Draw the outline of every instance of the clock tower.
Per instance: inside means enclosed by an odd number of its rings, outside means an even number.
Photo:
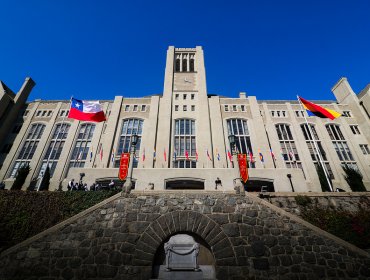
[[[211,133],[207,92],[203,50],[202,47],[190,48],[177,48],[170,46],[167,51],[167,57],[165,75],[163,96],[160,101],[160,105],[158,117],[158,132],[156,144],[156,154],[166,152],[168,161],[164,161],[163,157],[158,157],[155,167],[174,168],[180,167],[189,168],[213,167],[213,163],[207,158],[206,153],[207,149],[211,155],[212,153]]]

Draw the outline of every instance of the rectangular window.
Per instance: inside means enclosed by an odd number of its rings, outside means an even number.
[[[176,168],[196,168],[196,148],[195,125],[195,121],[187,119],[178,119],[175,123],[174,148],[174,155],[176,152],[176,156],[174,156],[173,167]]]
[[[343,164],[355,164],[353,156],[342,133],[339,125],[332,124],[328,124],[326,128],[331,139],[335,150],[342,165]]]
[[[175,111],[178,111],[179,110],[179,106],[177,105],[175,105]]]
[[[244,112],[245,110],[245,105],[241,105],[241,111]]]
[[[237,105],[233,105],[232,107],[234,112],[238,111],[237,110]]]
[[[367,144],[360,144],[360,146],[359,144],[360,148],[364,155],[369,155],[370,153],[370,152],[369,148]]]
[[[56,167],[64,146],[65,140],[67,137],[70,125],[68,124],[57,124],[52,137],[52,141],[50,143],[46,153],[43,160],[41,168],[39,172],[39,176],[45,172],[48,163],[49,164],[51,177],[52,177]]]
[[[187,111],[187,105],[183,105],[183,111]]]
[[[191,107],[191,111],[195,111],[195,105],[192,105]]]
[[[41,111],[39,109],[36,114],[37,118],[38,117],[41,115]]]
[[[271,111],[271,116],[274,117],[275,115],[275,111]]]
[[[359,130],[358,125],[350,125],[350,126],[352,133],[356,135],[357,133],[357,135],[361,134]]]
[[[283,118],[284,117],[286,117],[286,111],[282,111]]]
[[[347,117],[352,117],[351,114],[351,112],[349,111],[343,111],[342,116]]]
[[[23,114],[24,118],[25,117],[28,115],[29,111],[27,110],[25,110]]]
[[[42,113],[42,117],[46,116],[47,111],[43,111]]]
[[[183,94],[183,100],[186,100],[187,98],[187,94]]]
[[[38,145],[40,139],[44,131],[45,127],[45,125],[41,124],[33,124],[29,130],[26,137],[27,137],[24,143],[22,148],[21,148],[13,167],[10,176],[13,177],[16,175],[18,168],[24,165],[29,165],[32,159]]]
[[[310,128],[306,125],[308,124],[302,124],[301,127],[307,145],[311,156],[312,161],[314,162],[315,166],[318,166],[318,163],[320,159],[318,154],[317,151],[316,146],[319,149],[322,156],[322,158],[325,162],[324,163],[326,167],[326,170],[329,175],[331,179],[334,179],[334,175],[331,169],[329,162],[327,162],[327,159],[325,151],[322,146],[318,136],[315,127],[311,123]],[[315,142],[312,140],[315,139]]]
[[[179,98],[179,94],[175,94],[175,100],[178,100]]]
[[[91,146],[91,142],[95,128],[95,124],[82,124],[80,128],[77,140],[71,156],[70,161],[69,168],[78,167],[84,167],[86,162],[88,159],[88,154]]]
[[[287,168],[300,168],[303,172],[302,166],[302,162],[301,164],[300,159],[290,127],[288,124],[277,124],[275,126],[279,141],[280,141],[280,145],[283,157]]]
[[[134,112],[138,111],[138,105],[134,105],[133,110]]]
[[[130,105],[125,105],[125,111],[128,112],[130,108]]]
[[[229,111],[229,109],[228,105],[224,105],[224,111],[227,112]]]
[[[146,111],[146,105],[142,105],[141,107],[141,111]]]
[[[194,100],[195,98],[195,94],[191,94],[191,100]]]

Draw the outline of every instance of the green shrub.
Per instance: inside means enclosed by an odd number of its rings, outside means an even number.
[[[16,175],[16,178],[11,188],[11,190],[21,190],[22,187],[30,171],[31,170],[29,165],[27,164],[25,164],[18,168]]]
[[[369,208],[365,209],[361,209],[357,212],[350,212],[342,210],[326,208],[316,206],[313,208],[308,209],[306,208],[302,209],[301,214],[302,218],[316,226],[348,242],[353,244],[358,247],[364,249],[370,249],[370,212]]]
[[[43,176],[41,180],[42,180],[40,186],[39,191],[47,191],[49,190],[50,178],[51,177],[50,174],[50,169],[48,165]]]
[[[65,220],[119,192],[117,191],[110,191],[88,192],[79,191],[69,192],[36,192],[14,191],[0,191],[0,252],[5,249],[18,243],[52,226]]]
[[[321,164],[318,164],[316,167],[316,171],[317,171],[321,187],[322,191],[325,192],[330,192],[331,190],[327,179],[325,175],[325,172]]]
[[[363,177],[359,170],[351,166],[345,165],[343,165],[342,168],[344,171],[345,172],[344,177],[346,181],[350,187],[352,191],[357,192],[361,192],[366,191],[366,189],[362,181]]]
[[[307,196],[305,196],[297,195],[296,197],[295,195],[295,200],[298,206],[299,205],[304,207],[312,203],[311,198]]]

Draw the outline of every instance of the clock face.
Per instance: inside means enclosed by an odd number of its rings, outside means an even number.
[[[195,74],[193,73],[175,73],[174,80],[174,90],[183,91],[196,90],[195,78]]]

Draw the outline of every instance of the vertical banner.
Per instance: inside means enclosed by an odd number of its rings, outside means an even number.
[[[128,171],[130,159],[130,153],[122,153],[121,156],[120,161],[119,172],[118,176],[121,181],[125,180],[128,174]]]
[[[238,154],[238,161],[240,173],[241,179],[242,179],[244,183],[246,183],[249,177],[248,175],[247,160],[247,155],[245,154]]]

